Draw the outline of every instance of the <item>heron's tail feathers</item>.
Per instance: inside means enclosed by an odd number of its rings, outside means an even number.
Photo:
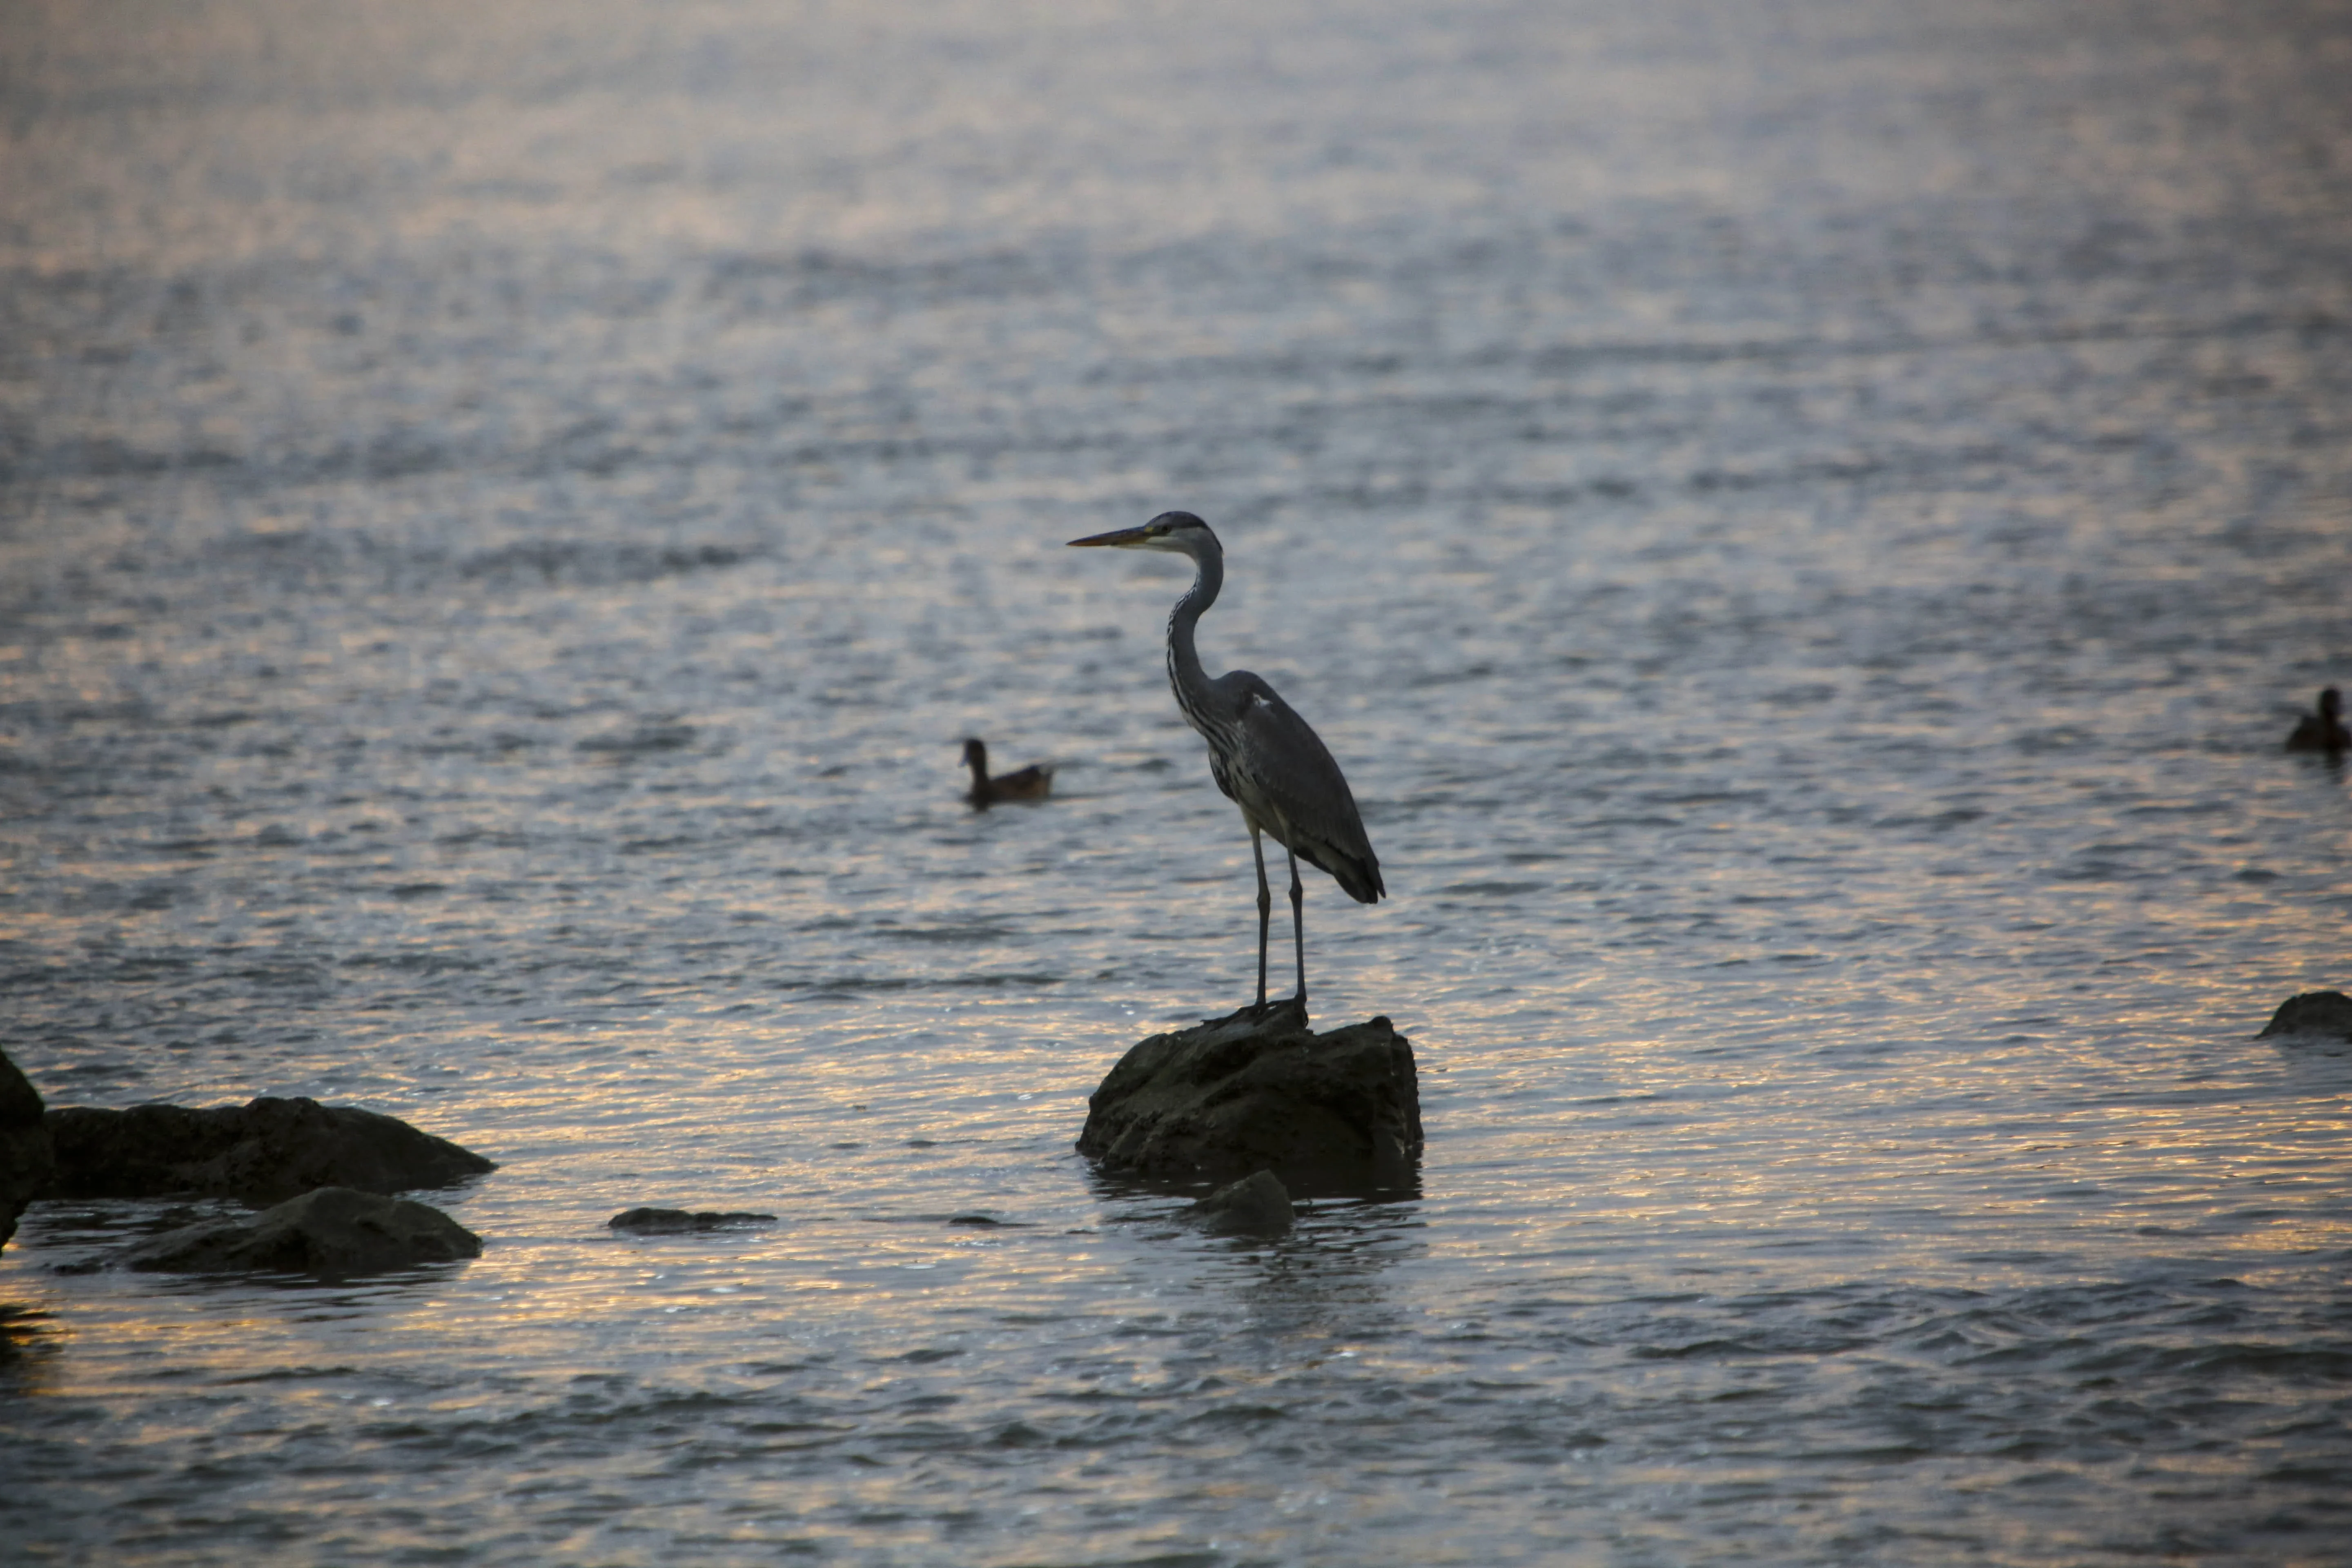
[[[1299,855],[1330,875],[1356,902],[1370,904],[1386,895],[1378,862],[1368,847],[1360,854],[1349,854],[1326,843],[1298,848]]]

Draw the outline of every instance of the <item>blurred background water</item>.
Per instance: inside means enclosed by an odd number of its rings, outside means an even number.
[[[0,6],[0,1043],[56,1106],[305,1094],[394,1113],[504,1163],[442,1204],[488,1244],[457,1269],[338,1289],[58,1274],[148,1211],[39,1205],[0,1268],[35,1331],[0,1381],[0,1540],[28,1563],[2342,1563],[2352,1521],[2352,1047],[2251,1038],[2286,994],[2347,981],[2345,779],[2279,743],[2319,685],[2352,677],[2352,11],[2339,4],[136,4]],[[1419,1051],[1428,1141],[1418,1202],[1318,1205],[1277,1245],[1205,1239],[1072,1154],[1087,1092],[1133,1038],[1247,1000],[1255,943],[1248,841],[1165,690],[1158,637],[1181,566],[1060,546],[1181,505],[1219,528],[1231,571],[1203,654],[1273,679],[1348,769],[1393,898],[1363,910],[1311,872],[1307,913],[1319,1023],[1391,1015]],[[1051,804],[973,814],[959,799],[961,738],[1062,769]],[[772,1230],[621,1242],[602,1222],[635,1203],[774,1211]]]

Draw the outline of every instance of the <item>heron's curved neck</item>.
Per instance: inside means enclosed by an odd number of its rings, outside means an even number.
[[[1196,650],[1195,629],[1199,618],[1215,601],[1222,588],[1223,568],[1221,552],[1213,542],[1194,557],[1197,572],[1191,590],[1172,607],[1168,625],[1167,663],[1170,678],[1181,708],[1198,729],[1207,710],[1211,683]]]

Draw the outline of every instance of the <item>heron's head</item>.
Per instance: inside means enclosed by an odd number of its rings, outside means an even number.
[[[2318,711],[2331,720],[2339,718],[2341,710],[2341,694],[2337,688],[2331,687],[2322,689],[2317,701]]]
[[[1184,511],[1163,512],[1141,527],[1118,530],[1070,542],[1071,546],[1086,547],[1099,546],[1149,550],[1188,554],[1198,559],[1203,551],[1215,546],[1215,537],[1207,525],[1199,516]]]

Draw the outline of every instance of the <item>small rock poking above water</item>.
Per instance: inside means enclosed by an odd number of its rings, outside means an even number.
[[[1270,1172],[1262,1171],[1220,1188],[1194,1205],[1192,1212],[1212,1233],[1271,1237],[1287,1234],[1295,1226],[1295,1213],[1289,1193]]]
[[[615,1215],[607,1223],[608,1227],[615,1230],[661,1234],[711,1230],[775,1223],[777,1216],[771,1214],[742,1212],[688,1211],[655,1207],[638,1207]]]
[[[2281,1005],[2257,1038],[2291,1035],[2313,1035],[2352,1040],[2352,998],[2341,992],[2330,990],[2299,994]]]
[[[63,1108],[46,1113],[56,1152],[55,1176],[40,1195],[72,1198],[149,1197],[199,1194],[270,1205],[320,1187],[343,1187],[378,1194],[445,1187],[497,1168],[495,1163],[389,1116],[349,1106],[324,1106],[308,1098],[260,1098],[242,1106],[192,1108],[158,1103],[121,1110]]]
[[[330,1279],[341,1279],[479,1256],[480,1239],[437,1209],[417,1202],[331,1186],[316,1189],[244,1220],[216,1220],[185,1226],[134,1246],[113,1261],[116,1266],[140,1270],[212,1273],[257,1271],[310,1275]]]
[[[1317,1036],[1296,1002],[1284,1002],[1147,1038],[1131,1047],[1090,1098],[1090,1113],[1076,1146],[1111,1173],[1163,1181],[1224,1180],[1269,1171],[1287,1190],[1314,1195],[1366,1194],[1414,1191],[1423,1141],[1414,1063],[1410,1043],[1382,1016]]]
[[[0,1052],[0,1247],[4,1247],[15,1233],[17,1218],[33,1197],[47,1185],[53,1163],[52,1138],[46,1125],[43,1101],[37,1091],[6,1056]]]

